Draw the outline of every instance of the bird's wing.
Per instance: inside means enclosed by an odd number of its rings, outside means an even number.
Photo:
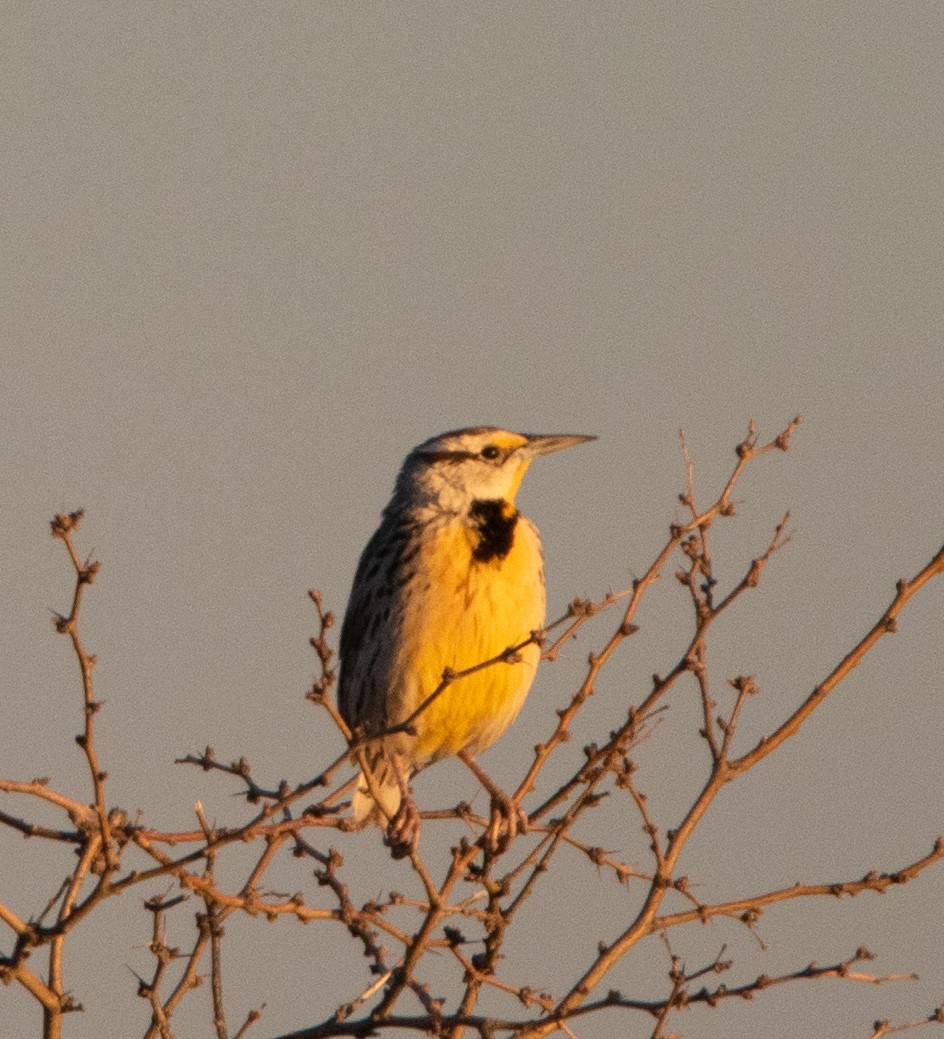
[[[340,669],[338,691],[339,710],[350,726],[361,726],[368,732],[380,731],[391,723],[389,695],[390,674],[402,616],[402,588],[414,555],[408,547],[415,533],[409,525],[386,518],[365,547],[356,572],[340,635]]]

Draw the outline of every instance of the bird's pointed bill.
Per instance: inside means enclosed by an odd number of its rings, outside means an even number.
[[[589,435],[527,435],[527,442],[521,450],[522,453],[532,458],[562,450],[580,444],[596,440],[597,436]]]

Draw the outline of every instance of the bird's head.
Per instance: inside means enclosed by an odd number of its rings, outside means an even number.
[[[512,503],[526,471],[536,457],[596,439],[585,435],[538,435],[517,433],[494,427],[475,427],[441,434],[419,445],[407,456],[397,481],[394,502],[401,506],[431,506],[440,511],[464,512],[475,500],[501,500]]]

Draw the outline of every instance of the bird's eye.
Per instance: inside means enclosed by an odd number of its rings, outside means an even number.
[[[492,444],[483,448],[481,452],[481,456],[486,459],[491,460],[495,459],[499,456],[500,452],[498,447]]]

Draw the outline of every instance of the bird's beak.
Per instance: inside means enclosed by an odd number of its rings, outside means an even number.
[[[519,449],[521,454],[529,460],[539,456],[548,454],[583,443],[596,440],[597,436],[587,435],[533,435],[527,434],[527,443]]]

